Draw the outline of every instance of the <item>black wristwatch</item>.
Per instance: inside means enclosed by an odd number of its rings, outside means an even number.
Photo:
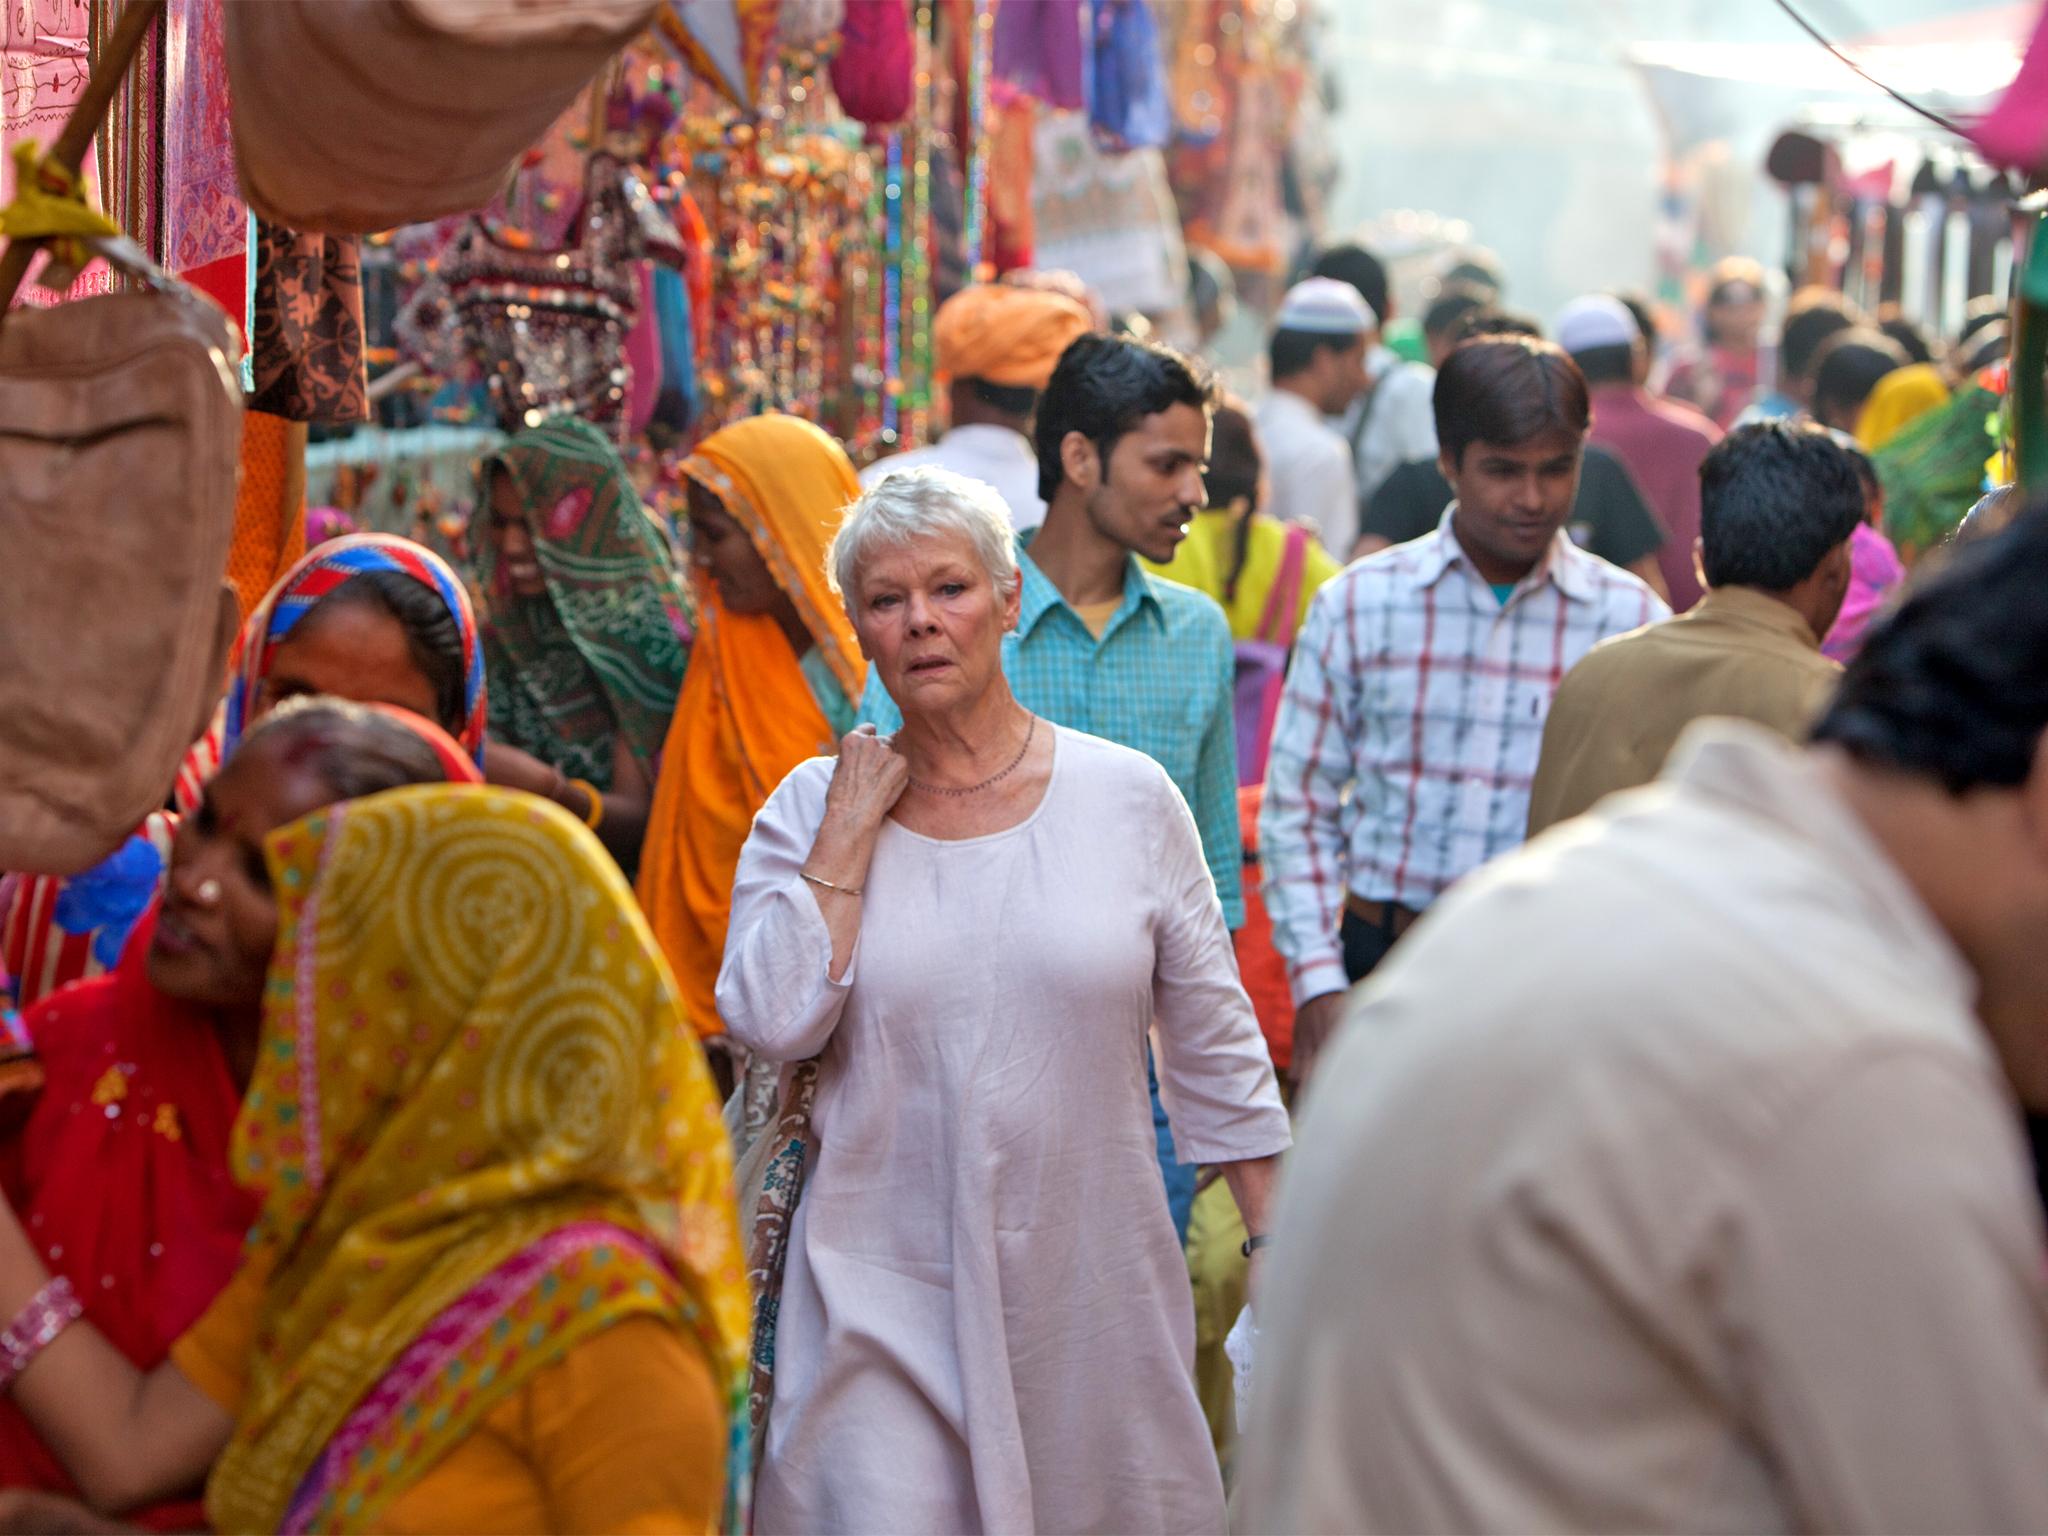
[[[1248,1236],[1242,1245],[1241,1252],[1244,1257],[1249,1258],[1255,1251],[1267,1246],[1273,1241],[1269,1235]]]

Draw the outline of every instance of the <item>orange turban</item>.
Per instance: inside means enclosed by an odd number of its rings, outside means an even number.
[[[979,284],[962,289],[940,307],[933,327],[937,372],[953,378],[979,378],[1000,386],[1044,389],[1064,348],[1093,327],[1087,309],[1073,299],[1053,292],[1004,284]]]

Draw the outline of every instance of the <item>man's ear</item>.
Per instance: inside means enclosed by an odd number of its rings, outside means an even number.
[[[1070,429],[1061,440],[1060,453],[1063,475],[1065,479],[1083,491],[1091,491],[1099,485],[1102,475],[1101,459],[1095,441],[1084,432]]]

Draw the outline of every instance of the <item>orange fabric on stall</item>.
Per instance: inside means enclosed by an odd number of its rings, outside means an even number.
[[[1285,964],[1272,943],[1272,923],[1259,892],[1257,824],[1265,786],[1253,785],[1239,789],[1240,830],[1248,869],[1244,883],[1245,924],[1233,934],[1241,981],[1252,1003],[1276,1070],[1284,1072],[1290,1064],[1295,1014]]]
[[[255,411],[244,412],[234,531],[226,575],[236,588],[242,623],[275,583],[305,552],[305,474],[306,424]]]

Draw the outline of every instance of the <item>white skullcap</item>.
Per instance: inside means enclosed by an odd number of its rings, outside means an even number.
[[[1347,336],[1363,335],[1378,329],[1378,318],[1371,307],[1350,284],[1333,278],[1309,277],[1288,290],[1282,301],[1276,321],[1277,329],[1317,334]]]

